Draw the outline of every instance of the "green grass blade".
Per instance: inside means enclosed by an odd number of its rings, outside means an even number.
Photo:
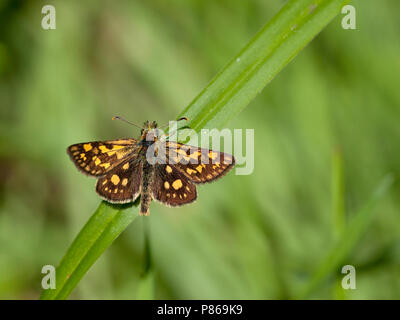
[[[286,65],[339,13],[341,8],[347,1],[343,0],[292,0],[287,3],[256,35],[226,66],[193,101],[179,116],[187,116],[190,120],[189,126],[196,131],[206,127],[221,127],[238,114],[277,74]],[[103,202],[76,238],[57,269],[57,289],[43,292],[41,299],[66,299],[70,293],[90,267],[119,234],[133,221],[137,214],[132,211],[108,205]]]
[[[150,239],[150,227],[148,219],[144,219],[143,223],[144,231],[144,251],[143,272],[141,276],[138,284],[137,293],[137,300],[147,300],[154,299],[154,272],[152,266],[151,246]]]
[[[345,228],[342,236],[335,247],[331,250],[322,262],[306,286],[297,297],[301,299],[307,298],[312,292],[314,290],[326,280],[328,276],[338,271],[345,258],[351,253],[370,224],[375,212],[374,209],[377,203],[387,192],[394,182],[394,177],[390,175],[385,177],[373,194],[372,196],[365,206],[358,211],[349,222]]]
[[[332,192],[331,196],[332,200],[332,219],[333,233],[335,240],[339,239],[342,235],[344,231],[345,225],[345,214],[344,183],[343,160],[342,154],[340,149],[337,147],[333,150],[332,157],[332,169],[331,178],[332,184],[331,188]],[[332,290],[333,297],[337,300],[346,300],[346,295],[341,285],[341,279],[340,275],[337,275]]]
[[[344,181],[343,164],[343,160],[341,152],[339,149],[334,149],[332,157],[332,209],[333,225],[333,232],[336,238],[339,238],[343,232],[345,225],[344,192]]]
[[[224,125],[246,107],[265,86],[340,12],[342,6],[349,1],[339,0],[293,0],[287,2],[283,7],[228,64],[224,68],[192,102],[179,116],[186,116],[191,120],[190,127],[196,131],[206,127],[211,128],[217,128]]]
[[[103,201],[73,242],[56,270],[56,289],[50,289],[44,290],[40,298],[45,300],[54,299],[66,299],[88,270],[98,258],[119,235],[138,215],[136,211],[132,205],[111,205]]]
[[[149,272],[142,276],[137,289],[137,294],[136,299],[139,300],[150,300],[155,298],[154,293],[154,275],[153,271],[149,271]]]

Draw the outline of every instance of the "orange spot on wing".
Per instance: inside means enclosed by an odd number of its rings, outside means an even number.
[[[105,168],[106,170],[110,165],[110,163],[103,163],[101,164],[100,165],[100,166]]]
[[[175,180],[172,184],[172,187],[176,190],[180,189],[182,186],[183,185],[181,179],[179,179]]]
[[[112,175],[111,179],[110,179],[113,184],[116,185],[120,182],[120,179],[118,175],[114,174],[115,175]]]

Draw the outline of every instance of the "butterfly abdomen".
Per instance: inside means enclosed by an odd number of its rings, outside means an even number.
[[[154,175],[154,166],[150,164],[146,161],[144,161],[142,172],[141,191],[141,199],[140,201],[141,205],[140,214],[143,215],[149,215],[149,210],[150,204],[152,200],[151,191],[152,193],[151,187],[153,183]]]

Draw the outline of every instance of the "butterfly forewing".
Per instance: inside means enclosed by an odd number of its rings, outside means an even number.
[[[128,157],[132,155],[137,147],[137,140],[133,139],[117,139],[119,140],[100,141],[75,144],[68,147],[67,152],[74,163],[79,170],[88,175],[95,176],[101,176],[114,168]]]
[[[152,192],[153,198],[169,206],[178,206],[192,202],[197,198],[196,187],[192,181],[191,181],[173,165],[164,164],[160,164],[155,167],[154,179],[153,181]]]
[[[166,142],[166,151],[168,163],[172,164],[189,179],[196,183],[203,183],[210,182],[226,174],[234,165],[235,161],[232,155],[203,148],[171,142]]]
[[[96,186],[96,192],[103,198],[112,203],[125,203],[134,201],[138,196],[140,192],[141,179],[142,175],[142,163],[131,159],[123,162],[98,180]]]

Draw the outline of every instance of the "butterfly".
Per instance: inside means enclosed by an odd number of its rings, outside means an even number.
[[[171,207],[184,205],[195,201],[197,197],[196,184],[200,184],[210,182],[226,174],[235,165],[235,160],[232,155],[225,153],[165,140],[159,137],[157,131],[157,123],[153,121],[146,121],[141,129],[141,135],[139,139],[132,138],[89,142],[74,144],[67,148],[67,152],[73,162],[80,171],[87,175],[98,178],[96,186],[96,191],[101,198],[111,203],[127,203],[135,201],[140,196],[140,215],[150,215],[150,204],[153,199]],[[122,118],[114,117],[124,121],[130,123]],[[182,118],[178,120],[187,120],[187,118]]]

